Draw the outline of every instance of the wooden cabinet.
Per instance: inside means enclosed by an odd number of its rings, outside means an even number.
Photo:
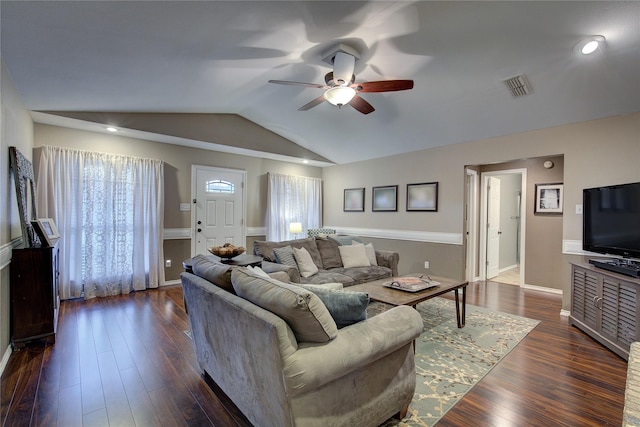
[[[59,301],[58,290],[59,262],[58,258],[59,252],[57,244],[52,247],[13,249],[10,270],[11,326],[11,340],[14,348],[22,347],[26,343],[33,340],[46,340],[54,344],[58,317]]]
[[[587,264],[572,263],[572,283],[570,323],[583,331],[623,358],[628,359],[631,342],[640,340],[640,280],[599,269]]]

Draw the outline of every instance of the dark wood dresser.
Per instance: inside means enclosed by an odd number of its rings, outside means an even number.
[[[57,242],[51,247],[18,248],[13,249],[10,267],[11,331],[11,342],[14,348],[20,348],[30,341],[37,340],[45,340],[54,344],[58,318],[59,302],[58,288],[59,268],[59,251]]]

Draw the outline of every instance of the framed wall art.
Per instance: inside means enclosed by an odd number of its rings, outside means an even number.
[[[407,184],[407,188],[406,211],[427,211],[436,212],[438,207],[437,205],[438,201],[438,182]]]
[[[54,220],[50,218],[39,218],[32,221],[32,224],[41,241],[43,245],[53,246],[55,242],[60,236]]]
[[[343,211],[348,212],[364,212],[364,204],[365,188],[352,188],[350,189],[345,189],[344,192]]]
[[[393,212],[397,211],[397,185],[392,185],[388,186],[373,187],[372,200],[372,212]]]
[[[534,213],[538,214],[542,213],[561,214],[563,213],[563,183],[554,183],[552,184],[535,184],[535,208]]]

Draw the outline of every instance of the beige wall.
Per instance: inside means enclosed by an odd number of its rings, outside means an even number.
[[[15,146],[26,158],[31,159],[33,142],[33,123],[17,93],[4,64],[0,62],[0,92],[1,96],[0,133],[0,198],[0,358],[7,355],[10,348],[10,307],[9,266],[12,247],[21,242],[21,232],[20,221],[17,215],[17,202],[14,181],[10,179],[9,168],[8,147]]]
[[[575,215],[575,205],[581,203],[583,188],[601,185],[640,181],[640,168],[636,165],[640,155],[640,113],[581,123],[426,150],[374,160],[323,168],[325,225],[348,227],[381,228],[393,231],[445,232],[462,234],[463,230],[465,165],[481,165],[556,155],[564,155],[564,211],[561,233],[563,240],[581,240],[582,215]],[[406,183],[439,181],[439,210],[434,213],[404,212]],[[371,213],[371,186],[399,184],[399,210],[395,213]],[[460,278],[464,276],[464,249],[455,244],[454,255],[444,261],[445,265],[431,264],[432,274],[446,274]],[[366,187],[365,213],[342,212],[343,189],[353,187]],[[557,287],[565,291],[564,308],[568,308],[569,278],[569,260],[576,257],[565,253],[562,257],[562,283],[541,283],[537,285],[548,287]],[[389,244],[402,248],[401,259],[414,258],[414,253],[422,254],[422,250],[415,251],[415,242],[397,241]],[[549,262],[544,253],[527,260],[529,266],[547,270]],[[409,261],[410,266],[421,266],[422,260]],[[421,246],[432,247],[433,243],[423,242]],[[407,262],[401,261],[402,268],[407,267]]]
[[[246,170],[247,174],[247,227],[264,227],[266,203],[266,174],[270,172],[315,177],[321,177],[322,169],[317,167],[205,150],[108,134],[99,133],[40,124],[35,124],[35,135],[34,167],[38,168],[39,147],[46,145],[67,147],[85,150],[159,159],[165,162],[165,229],[181,229],[190,228],[191,213],[178,210],[181,203],[188,203],[191,199],[191,165],[201,165]],[[172,259],[172,267],[165,269],[166,281],[178,280],[182,267],[182,261],[191,256],[191,241],[184,240],[165,240],[164,245],[165,259]],[[248,238],[247,246],[250,247],[252,240]]]

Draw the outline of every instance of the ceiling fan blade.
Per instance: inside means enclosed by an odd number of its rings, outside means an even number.
[[[357,91],[362,92],[384,92],[395,91],[408,90],[413,88],[414,84],[413,80],[387,80],[385,81],[363,82],[352,85]]]
[[[302,111],[306,111],[324,102],[325,100],[324,96],[322,95],[304,105],[297,110]]]
[[[374,111],[375,110],[373,106],[361,97],[360,96],[356,94],[352,100],[350,101],[348,105],[349,105],[363,114],[368,114]]]
[[[319,84],[307,83],[290,81],[274,80],[270,80],[267,82],[272,83],[286,85],[292,85],[308,87],[326,89],[328,88],[328,86]]]

